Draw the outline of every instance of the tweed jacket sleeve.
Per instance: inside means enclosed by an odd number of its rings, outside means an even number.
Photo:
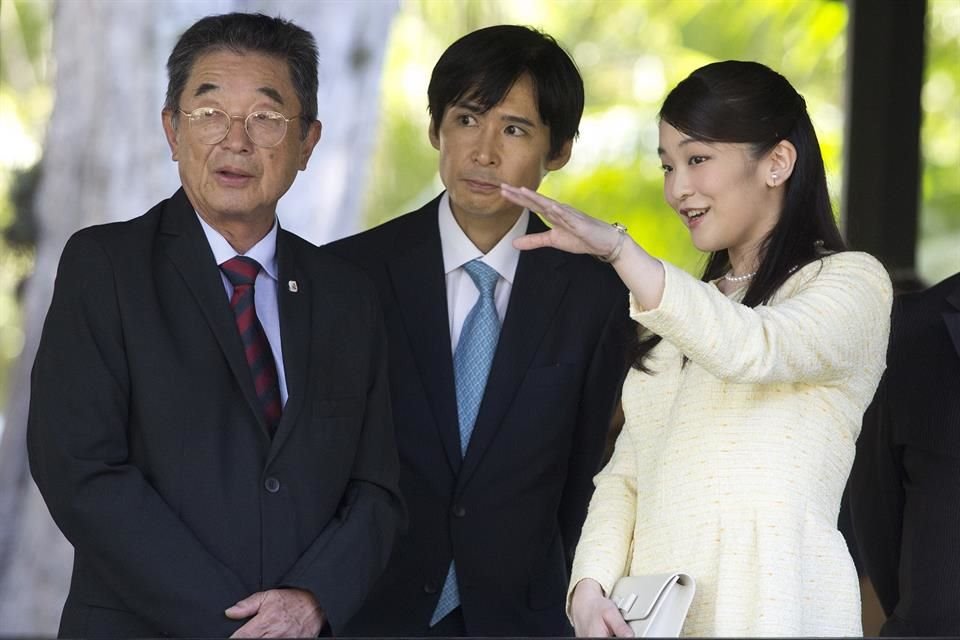
[[[874,344],[885,344],[889,333],[892,287],[886,271],[877,260],[865,253],[845,252],[832,255],[804,266],[783,285],[769,304],[752,308],[731,301],[712,284],[700,282],[678,268],[664,262],[666,278],[663,296],[659,308],[641,312],[631,300],[632,318],[673,344],[688,357],[721,380],[751,383],[799,382],[829,383],[876,362]]]

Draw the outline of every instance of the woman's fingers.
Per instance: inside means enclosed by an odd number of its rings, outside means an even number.
[[[571,614],[573,619],[575,631],[578,637],[633,637],[633,633],[617,606],[605,596],[598,582],[588,578],[579,582],[573,591],[571,603]]]
[[[604,608],[602,615],[604,623],[615,637],[633,637],[633,632],[616,606],[611,603],[611,606]]]
[[[506,184],[501,184],[501,194],[508,200],[542,215],[552,224],[559,225],[572,230],[571,223],[571,218],[579,212],[565,205],[524,187],[517,188]]]
[[[513,246],[520,250],[538,249],[543,247],[554,246],[551,238],[550,231],[546,231],[538,233],[525,235],[518,238],[513,241]]]
[[[593,218],[574,208],[551,199],[525,187],[518,188],[505,184],[501,184],[501,193],[505,199],[542,215],[553,227],[549,235],[515,244],[518,249],[531,249],[549,246],[573,253],[588,253],[598,255],[608,255],[619,242],[618,233],[611,225]]]
[[[500,186],[502,195],[509,200],[515,203],[537,212],[544,213],[551,203],[556,202],[534,191],[521,187],[514,187],[503,182]]]
[[[593,227],[610,227],[607,223],[598,220],[569,205],[561,203],[538,193],[525,187],[516,187],[506,184],[501,184],[501,194],[508,200],[545,216],[553,223],[558,223],[567,228],[578,235],[587,232]]]

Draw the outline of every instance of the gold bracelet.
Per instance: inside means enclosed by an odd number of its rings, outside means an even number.
[[[607,263],[612,263],[618,258],[625,240],[627,230],[626,226],[618,222],[615,222],[611,224],[619,233],[617,244],[610,253],[605,256],[595,255],[595,256],[599,261]]]

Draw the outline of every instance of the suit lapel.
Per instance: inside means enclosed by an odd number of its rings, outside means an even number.
[[[454,474],[458,473],[461,464],[452,358],[450,344],[445,278],[437,217],[437,199],[409,217],[409,223],[396,237],[397,246],[402,248],[387,264],[397,303],[426,395],[431,406],[438,434]]]
[[[958,286],[946,297],[947,309],[942,312],[943,318],[957,354],[960,358],[960,286]]]
[[[507,311],[483,398],[458,481],[461,487],[467,483],[502,424],[544,335],[551,323],[568,285],[568,278],[557,268],[568,259],[567,255],[552,249],[541,249],[521,253]],[[532,213],[527,233],[543,232],[547,227]]]
[[[278,282],[277,287],[282,356],[288,395],[277,431],[272,441],[271,457],[275,455],[295,424],[305,399],[311,336],[312,284],[297,264],[293,244],[285,230],[279,228],[277,238]]]
[[[233,316],[214,257],[193,208],[181,188],[171,198],[161,224],[161,239],[165,252],[180,274],[206,319],[250,408],[259,421],[264,438],[268,437],[266,427],[255,392],[253,382]]]

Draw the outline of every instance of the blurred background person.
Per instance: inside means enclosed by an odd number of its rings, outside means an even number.
[[[850,481],[849,496],[854,528],[862,560],[887,617],[880,634],[886,636],[960,636],[960,272],[925,291],[900,295],[895,300],[887,367],[874,401],[866,413]]]

